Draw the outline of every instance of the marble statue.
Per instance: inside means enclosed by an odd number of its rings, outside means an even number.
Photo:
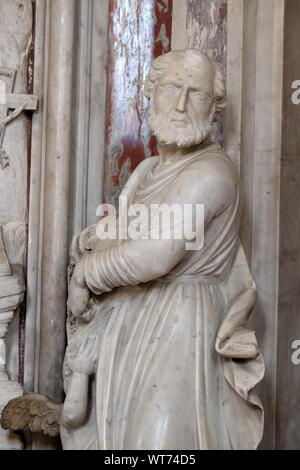
[[[150,100],[149,125],[157,140],[158,156],[145,159],[134,171],[120,195],[128,201],[129,210],[136,203],[148,209],[152,205],[204,205],[204,244],[197,249],[188,250],[185,237],[155,238],[151,237],[100,239],[98,235],[99,224],[107,224],[106,216],[77,235],[72,242],[67,324],[68,342],[64,366],[65,402],[60,412],[60,433],[64,449],[155,449],[159,450],[256,449],[263,434],[263,408],[254,388],[264,376],[264,361],[259,351],[254,332],[247,328],[246,323],[256,301],[256,289],[238,236],[242,207],[238,172],[219,144],[209,141],[213,123],[226,106],[225,79],[220,67],[204,54],[191,48],[183,51],[173,51],[154,59],[145,86],[145,95]],[[120,208],[118,224],[125,216]]]

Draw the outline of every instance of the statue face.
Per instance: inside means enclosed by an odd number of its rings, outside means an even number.
[[[212,124],[215,110],[214,91],[214,84],[215,72],[212,67],[196,58],[189,56],[185,56],[179,53],[177,57],[169,64],[163,72],[158,81],[151,97],[149,119],[149,125],[159,141],[165,144],[172,145],[176,145],[180,147],[188,147],[200,143],[207,138],[212,129]]]

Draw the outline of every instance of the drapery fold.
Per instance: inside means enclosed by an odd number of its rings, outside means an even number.
[[[87,285],[93,293],[93,312],[90,323],[69,317],[69,352],[76,351],[85,338],[99,336],[99,347],[95,391],[95,402],[89,416],[91,422],[87,436],[97,432],[98,449],[256,449],[261,439],[263,427],[263,409],[254,389],[264,375],[264,363],[258,349],[254,332],[247,329],[246,323],[255,302],[255,286],[238,235],[241,212],[238,177],[232,163],[216,143],[207,148],[196,151],[160,172],[155,172],[158,158],[149,158],[135,170],[122,193],[130,203],[148,203],[172,199],[175,189],[188,191],[188,185],[182,186],[182,176],[187,175],[193,189],[213,180],[221,183],[212,186],[208,200],[204,202],[208,207],[204,246],[201,250],[186,252],[179,242],[171,254],[168,248],[171,242],[157,243],[157,259],[150,239],[143,251],[139,241],[124,241],[101,250],[101,241],[91,254],[84,253]],[[153,251],[152,264],[147,257],[147,253]],[[223,336],[224,331],[231,331],[227,338]],[[97,431],[95,425],[92,417],[96,417]],[[187,194],[183,192],[183,203]]]

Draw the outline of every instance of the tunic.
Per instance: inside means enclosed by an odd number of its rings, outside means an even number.
[[[124,240],[112,247],[89,254],[85,261],[86,283],[94,294],[95,312],[90,324],[78,326],[77,340],[87,334],[99,336],[99,349],[93,403],[85,434],[89,442],[86,447],[106,450],[137,449],[165,450],[256,449],[262,437],[263,425],[263,410],[254,388],[264,375],[264,361],[258,350],[254,333],[247,329],[243,320],[234,333],[222,344],[216,340],[220,324],[239,295],[256,289],[238,235],[241,212],[241,202],[238,176],[233,164],[216,143],[203,149],[199,149],[157,171],[158,157],[152,157],[141,163],[132,175],[121,194],[128,198],[129,204],[142,203],[148,206],[153,203],[204,203],[204,244],[201,249],[192,251],[186,250],[185,240]],[[97,440],[91,437],[97,427]]]

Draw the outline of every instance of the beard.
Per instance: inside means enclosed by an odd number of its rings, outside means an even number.
[[[213,106],[208,119],[197,122],[186,115],[180,115],[180,121],[173,121],[168,115],[167,117],[161,113],[155,113],[153,105],[150,100],[149,118],[148,119],[149,126],[152,132],[159,141],[165,145],[175,145],[182,148],[186,148],[198,145],[207,139],[212,132],[215,110],[215,106]]]

